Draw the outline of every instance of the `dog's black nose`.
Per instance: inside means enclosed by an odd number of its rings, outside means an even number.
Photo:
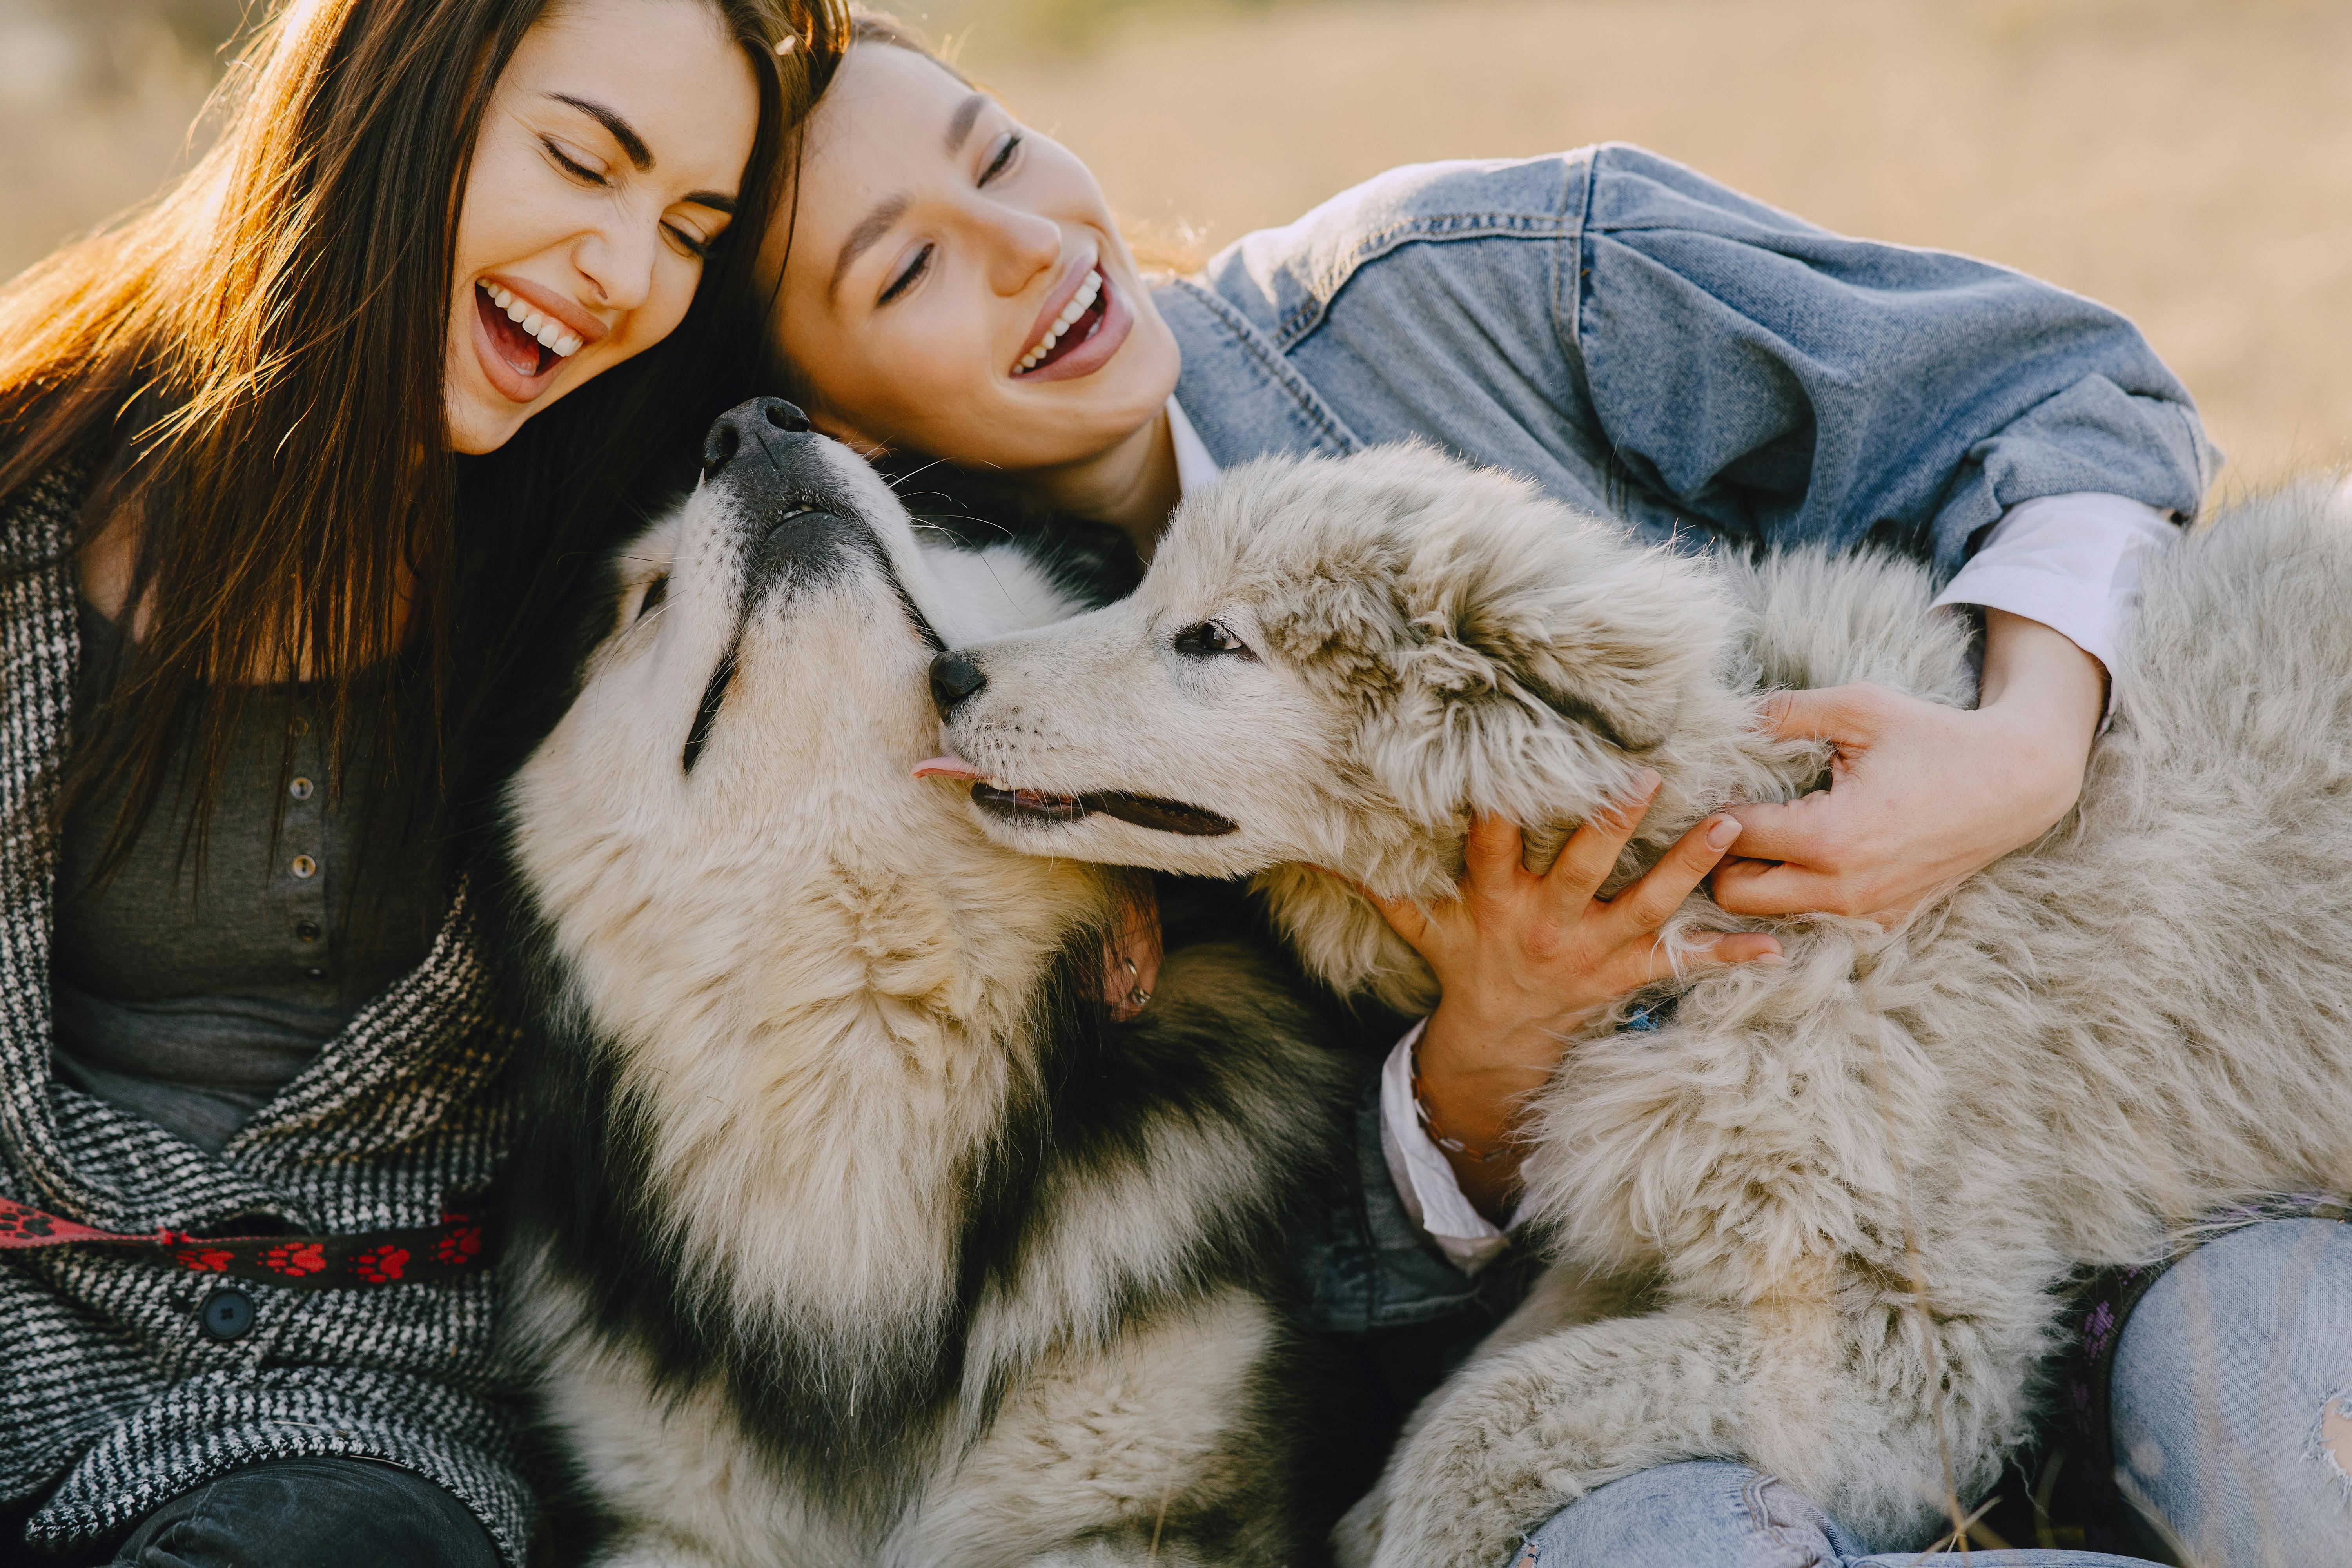
[[[986,677],[977,663],[963,654],[951,651],[936,656],[930,666],[929,685],[935,704],[943,717],[948,716],[958,704],[981,689],[986,684]]]
[[[781,398],[761,396],[740,405],[717,419],[707,434],[702,456],[705,477],[716,475],[738,456],[747,440],[756,448],[768,431],[793,434],[809,433],[814,426],[801,408]]]

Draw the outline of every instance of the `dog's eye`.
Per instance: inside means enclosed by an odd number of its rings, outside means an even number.
[[[666,574],[656,577],[648,584],[636,613],[636,618],[640,619],[661,605],[666,597],[668,577]]]
[[[1174,646],[1179,651],[1196,656],[1235,655],[1255,658],[1254,651],[1218,622],[1209,621],[1192,627],[1178,635]]]

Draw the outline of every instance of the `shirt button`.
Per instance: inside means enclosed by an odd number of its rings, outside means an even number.
[[[323,968],[318,967],[311,967],[307,972],[309,977],[316,979],[324,977],[325,972]]]
[[[255,1309],[251,1299],[240,1289],[226,1287],[215,1289],[207,1296],[199,1312],[200,1329],[206,1337],[217,1342],[234,1341],[249,1331],[255,1320]]]
[[[314,942],[320,940],[323,934],[321,926],[316,921],[306,920],[296,922],[293,932],[299,940],[305,942]]]
[[[313,876],[318,868],[316,861],[309,855],[297,855],[290,863],[290,868],[295,878],[306,879]]]
[[[296,777],[289,783],[289,793],[292,798],[299,801],[310,799],[314,791],[313,782],[306,777]]]

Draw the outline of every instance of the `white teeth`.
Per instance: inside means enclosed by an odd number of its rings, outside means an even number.
[[[533,310],[513,292],[495,284],[480,281],[478,285],[507,316],[526,333],[560,358],[569,358],[583,347],[584,338],[568,330],[554,318],[543,316]]]
[[[1060,338],[1092,305],[1100,293],[1103,280],[1098,270],[1090,270],[1087,278],[1038,342],[1017,362],[1015,374],[1033,368],[1051,352]]]

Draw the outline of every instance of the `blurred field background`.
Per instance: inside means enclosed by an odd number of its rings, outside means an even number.
[[[1384,167],[1438,157],[1531,153],[1608,138],[1640,142],[1833,228],[1913,244],[1956,248],[2028,269],[2126,310],[2189,383],[2231,458],[2231,488],[2352,457],[2352,2],[2305,0],[932,0],[901,8],[1031,121],[1088,158],[1123,213],[1204,248],[1276,222]],[[189,125],[243,11],[237,0],[0,0],[0,276],[150,193],[187,155]]]

